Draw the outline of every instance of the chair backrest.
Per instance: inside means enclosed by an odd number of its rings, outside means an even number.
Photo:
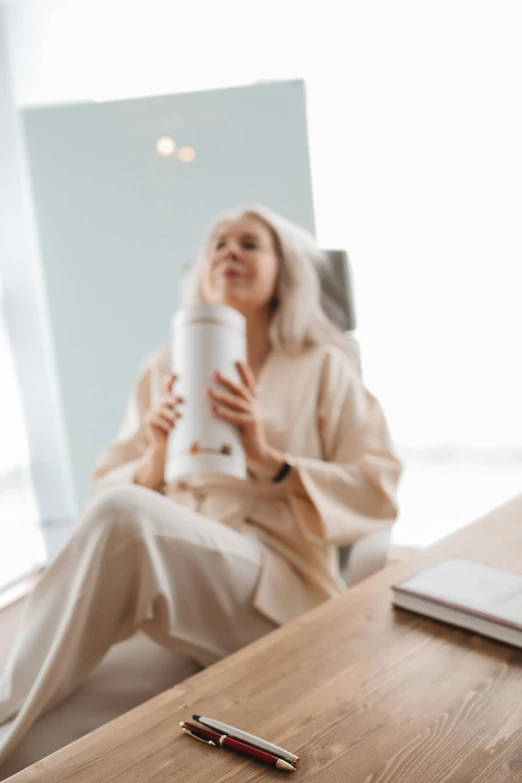
[[[323,309],[333,324],[346,334],[347,341],[350,341],[351,353],[361,375],[362,375],[361,361],[358,343],[354,336],[357,324],[352,272],[348,255],[345,250],[335,250],[331,249],[323,251],[326,255],[326,263],[324,268],[320,270],[319,274],[321,286],[321,302]]]
[[[352,274],[348,254],[343,250],[326,250],[327,264],[320,274],[322,293],[322,302],[323,308],[331,321],[344,332],[353,332],[356,328],[356,312],[354,299]]]

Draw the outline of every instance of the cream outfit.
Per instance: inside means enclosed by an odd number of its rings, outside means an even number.
[[[34,589],[12,654],[0,683],[0,723],[12,718],[8,733],[0,734],[0,762],[15,747],[37,717],[68,695],[100,660],[112,644],[141,630],[166,647],[190,656],[203,665],[210,664],[345,589],[338,570],[338,548],[380,528],[390,526],[396,515],[395,492],[401,467],[393,453],[380,405],[363,387],[356,365],[339,348],[318,345],[296,355],[273,349],[258,380],[258,392],[268,443],[287,454],[296,467],[280,485],[258,472],[250,472],[245,481],[223,477],[192,477],[156,492],[133,485],[135,469],[146,447],[142,426],[143,414],[160,400],[162,379],[169,369],[169,348],[156,352],[146,364],[129,403],[119,435],[98,461],[94,475],[95,497],[81,514],[74,536]]]

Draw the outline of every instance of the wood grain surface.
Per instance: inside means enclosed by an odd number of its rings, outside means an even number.
[[[336,598],[11,778],[42,783],[122,783],[152,781],[156,783],[247,783],[280,779],[285,775],[303,783],[515,783],[522,780],[522,651],[391,607],[391,584],[447,557],[458,556],[522,572],[522,501],[521,497],[409,560],[390,567]],[[192,713],[207,715],[238,726],[297,753],[302,758],[296,773],[276,771],[225,750],[210,748],[182,734],[178,721],[190,719]]]

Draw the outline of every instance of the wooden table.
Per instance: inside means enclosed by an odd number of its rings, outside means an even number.
[[[515,783],[522,780],[522,651],[392,608],[390,584],[448,556],[460,556],[522,572],[522,496],[406,562],[388,568],[344,594],[202,672],[13,777],[12,781],[37,781],[41,783],[108,783],[153,782],[214,783],[282,780],[286,774],[296,781],[341,783]],[[227,751],[209,748],[182,734],[178,722],[194,713],[209,715],[249,730],[301,755],[298,773],[284,773],[259,765]]]

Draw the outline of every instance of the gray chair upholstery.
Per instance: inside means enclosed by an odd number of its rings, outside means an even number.
[[[348,254],[343,250],[326,250],[326,265],[320,272],[323,309],[331,321],[352,340],[355,347],[360,371],[361,367],[360,356],[354,334],[357,325],[352,274]],[[380,530],[339,549],[339,560],[341,573],[348,586],[352,585],[385,566],[390,542],[390,530]]]
[[[354,332],[357,326],[352,274],[348,254],[343,250],[326,250],[326,266],[319,271],[322,293],[322,306],[330,320],[343,332]]]

